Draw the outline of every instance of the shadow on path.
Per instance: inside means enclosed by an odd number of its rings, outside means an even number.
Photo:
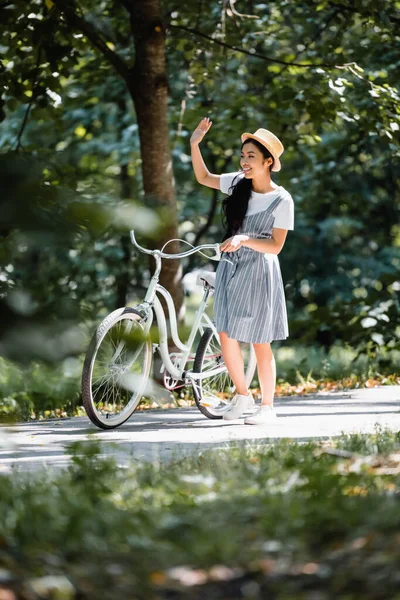
[[[272,443],[277,439],[288,438],[298,442],[317,441],[336,437],[343,433],[359,432],[364,433],[373,432],[377,424],[400,431],[400,386],[380,386],[380,388],[351,390],[345,392],[328,394],[310,394],[306,396],[281,398],[274,399],[278,418],[276,423],[266,426],[245,426],[242,419],[236,421],[210,420],[203,416],[196,407],[138,411],[120,428],[112,430],[100,430],[85,417],[29,422],[2,429],[0,443],[0,474],[8,472],[14,467],[23,470],[36,470],[42,467],[64,468],[71,462],[68,448],[71,442],[80,441],[101,440],[104,455],[113,455],[121,466],[132,460],[161,461],[175,459],[191,454],[196,454],[210,448],[219,449],[235,444],[256,443]]]

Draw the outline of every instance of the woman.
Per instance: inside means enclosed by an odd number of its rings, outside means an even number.
[[[279,171],[281,167],[279,157],[284,149],[279,139],[267,129],[258,129],[254,134],[242,133],[240,171],[218,175],[209,172],[202,158],[199,144],[213,123],[207,118],[203,118],[190,138],[193,168],[198,182],[203,185],[220,190],[229,196],[223,200],[223,222],[227,230],[220,248],[223,254],[217,268],[214,301],[215,324],[220,337],[224,360],[237,392],[224,416],[226,420],[238,419],[248,410],[255,406],[254,399],[246,384],[243,359],[238,342],[252,343],[256,352],[258,375],[262,393],[262,402],[260,408],[244,420],[245,424],[265,424],[275,421],[276,417],[273,401],[276,378],[276,367],[270,341],[288,338],[289,334],[284,290],[278,256],[284,244],[288,229],[294,230],[294,202],[288,191],[271,181],[271,171]]]

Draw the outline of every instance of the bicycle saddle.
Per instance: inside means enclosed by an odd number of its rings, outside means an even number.
[[[216,273],[211,271],[206,271],[206,270],[200,272],[197,277],[196,283],[199,285],[203,285],[205,281],[210,287],[214,289],[215,287],[215,283]]]

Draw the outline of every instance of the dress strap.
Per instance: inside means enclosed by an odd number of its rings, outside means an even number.
[[[283,199],[283,195],[279,194],[266,209],[257,212],[250,215],[244,217],[244,219],[250,219],[254,217],[258,217],[259,218],[264,217],[269,214],[273,212]]]

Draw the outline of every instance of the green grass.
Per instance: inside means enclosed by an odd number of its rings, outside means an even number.
[[[227,450],[210,450],[191,457],[164,463],[145,464],[133,463],[126,468],[119,468],[111,458],[100,458],[101,446],[91,442],[71,446],[73,464],[69,470],[54,476],[46,472],[34,477],[17,473],[2,476],[0,490],[0,567],[17,576],[16,589],[23,579],[57,574],[67,576],[81,592],[80,598],[265,598],[268,591],[275,598],[309,598],[309,590],[320,591],[318,598],[397,598],[400,527],[399,493],[400,473],[400,434],[378,427],[373,435],[349,434],[331,442],[295,443],[288,439],[272,443],[237,445]],[[242,586],[252,595],[243,595]]]
[[[359,433],[342,434],[334,443],[337,448],[364,455],[386,455],[400,449],[400,432],[396,433],[388,429],[377,423],[375,426],[375,433],[372,435],[366,435]]]

